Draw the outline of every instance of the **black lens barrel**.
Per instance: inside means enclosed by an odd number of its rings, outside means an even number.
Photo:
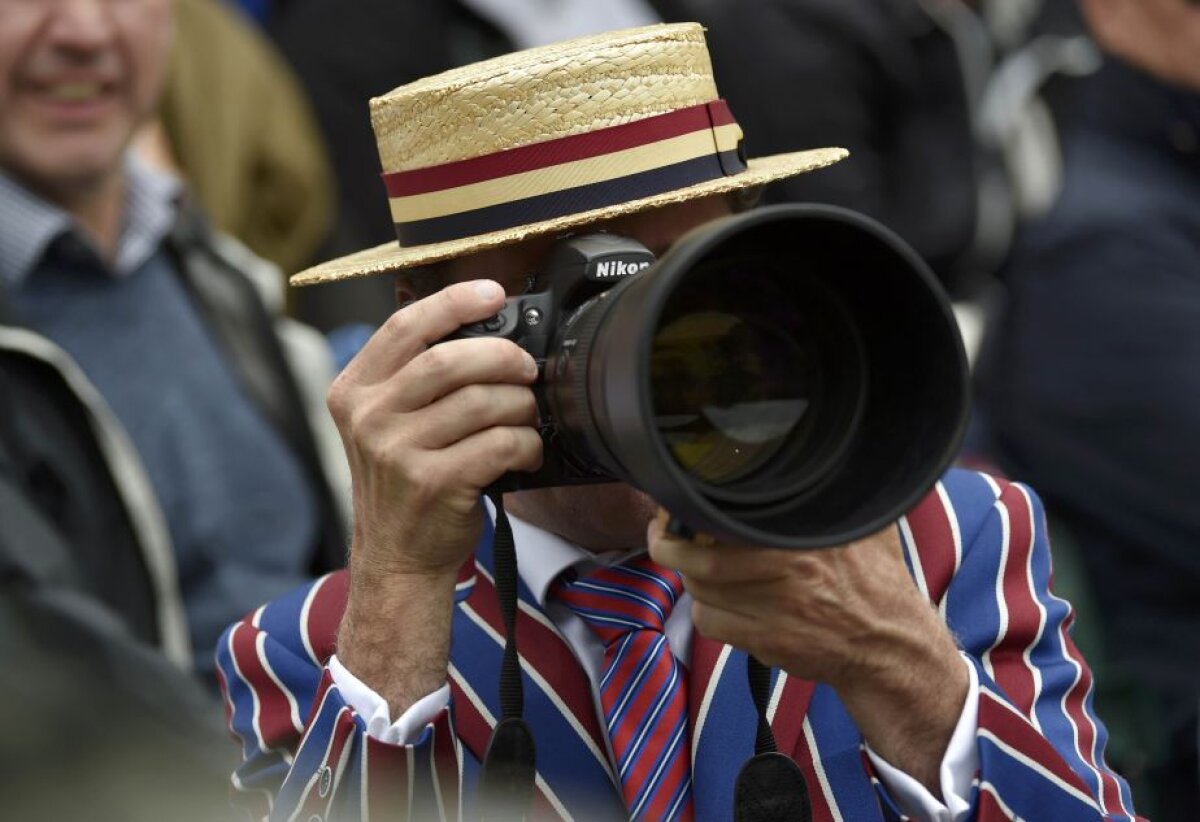
[[[643,489],[692,529],[732,541],[792,548],[815,548],[845,543],[885,527],[914,505],[953,460],[965,430],[968,407],[966,358],[950,304],[924,263],[896,236],[864,216],[826,205],[787,205],[760,209],[710,224],[688,235],[647,272],[624,281],[580,311],[557,339],[546,389],[564,445],[581,462],[594,464]]]

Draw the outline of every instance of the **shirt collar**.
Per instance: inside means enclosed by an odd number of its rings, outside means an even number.
[[[131,152],[126,162],[128,187],[126,205],[115,268],[116,273],[123,275],[132,273],[154,254],[175,223],[183,185],[180,179],[169,173],[155,169]]]
[[[71,234],[94,254],[99,257],[87,236],[68,212],[34,193],[5,172],[0,171],[0,284],[16,287],[23,283],[41,262],[51,244],[65,234]],[[153,169],[131,152],[125,160],[126,196],[115,264],[103,267],[116,276],[128,275],[137,269],[155,252],[174,224],[182,184],[176,177]]]

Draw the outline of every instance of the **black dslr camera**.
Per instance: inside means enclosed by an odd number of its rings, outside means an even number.
[[[923,262],[896,236],[862,215],[829,206],[794,205],[765,208],[716,221],[686,235],[660,261],[635,240],[606,234],[576,236],[557,243],[538,274],[546,289],[509,298],[497,316],[459,330],[457,337],[499,336],[513,340],[537,359],[541,372],[535,385],[544,449],[544,466],[536,472],[510,472],[497,485],[504,490],[621,480],[639,486],[689,528],[734,541],[794,548],[813,548],[848,542],[879,530],[913,506],[953,460],[967,421],[967,361],[948,300]]]
[[[649,268],[657,258],[636,240],[610,234],[596,233],[568,238],[556,244],[535,280],[548,283],[547,289],[508,298],[501,311],[487,320],[461,328],[455,337],[501,337],[512,340],[533,356],[539,366],[539,379],[534,388],[539,414],[539,430],[545,446],[543,465],[537,472],[511,472],[497,484],[503,490],[601,482],[617,479],[589,452],[583,439],[573,435],[574,425],[562,415],[583,410],[563,395],[563,388],[569,389],[573,357],[579,344],[571,332],[580,318],[610,296],[610,289],[620,281]]]

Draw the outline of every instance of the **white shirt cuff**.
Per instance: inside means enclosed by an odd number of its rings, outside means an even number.
[[[334,654],[327,663],[333,680],[347,704],[367,722],[367,735],[382,742],[395,745],[414,745],[426,726],[435,720],[438,714],[448,706],[450,699],[450,690],[448,684],[418,700],[394,722],[390,719],[390,709],[386,700],[346,669]]]
[[[879,777],[902,811],[913,819],[941,822],[955,822],[965,818],[970,810],[969,799],[973,780],[979,766],[976,738],[978,723],[979,682],[974,665],[964,656],[963,661],[969,671],[969,689],[958,721],[941,764],[939,773],[942,799],[933,796],[927,788],[915,779],[885,761],[867,746],[867,753]]]

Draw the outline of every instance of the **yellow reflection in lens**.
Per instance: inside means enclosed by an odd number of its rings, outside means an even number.
[[[657,425],[676,461],[691,474],[708,483],[725,484],[745,478],[763,466],[778,451],[809,406],[800,373],[796,342],[748,318],[716,310],[704,310],[685,314],[665,324],[655,336],[651,357],[651,375]]]

